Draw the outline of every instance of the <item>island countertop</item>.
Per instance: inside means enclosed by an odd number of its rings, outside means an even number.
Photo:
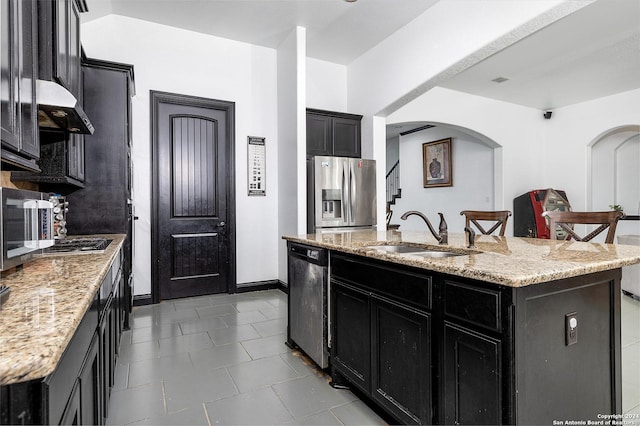
[[[121,234],[102,234],[90,236],[112,239],[112,241],[102,254],[38,256],[30,260],[22,269],[2,275],[2,284],[11,286],[11,292],[0,307],[0,385],[12,384],[45,377],[54,372],[58,363],[98,290],[126,236]]]
[[[477,235],[474,248],[468,250],[464,234],[449,233],[449,244],[441,245],[427,232],[390,230],[388,231],[357,231],[327,232],[295,236],[282,236],[285,240],[386,261],[438,272],[514,287],[520,287],[607,270],[640,263],[640,246],[569,241],[562,241],[515,237],[505,237]],[[428,258],[415,255],[386,253],[370,248],[371,245],[410,244],[429,249],[462,253],[464,255],[444,258]]]

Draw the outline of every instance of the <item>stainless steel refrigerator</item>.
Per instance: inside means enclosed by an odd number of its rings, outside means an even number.
[[[373,228],[376,224],[376,167],[375,160],[365,160],[356,158],[317,156],[308,159],[308,210],[307,227],[309,233],[340,228]]]

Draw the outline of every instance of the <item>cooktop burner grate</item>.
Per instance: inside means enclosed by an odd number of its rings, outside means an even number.
[[[86,239],[80,238],[79,239],[57,240],[54,245],[44,250],[42,254],[80,254],[84,253],[89,254],[97,254],[104,253],[104,251],[112,241],[111,239],[97,238]]]

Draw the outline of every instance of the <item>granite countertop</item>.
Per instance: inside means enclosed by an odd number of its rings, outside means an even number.
[[[54,372],[61,357],[86,312],[90,306],[98,290],[126,236],[121,234],[101,234],[81,237],[101,237],[113,240],[102,254],[88,254],[45,256],[36,256],[24,265],[22,269],[2,274],[2,284],[11,286],[11,293],[4,299],[0,308],[0,385],[4,385],[42,378]]]
[[[449,233],[449,245],[441,245],[427,232],[389,230],[391,231],[359,231],[329,232],[295,236],[282,236],[285,240],[307,244],[345,253],[349,253],[448,274],[514,287],[519,287],[607,270],[640,263],[640,246],[568,241],[556,241],[530,238],[477,235],[474,249],[467,249],[465,234]],[[455,251],[464,255],[445,258],[427,258],[414,255],[402,255],[386,253],[367,247],[378,244],[399,244],[408,243],[436,250]]]

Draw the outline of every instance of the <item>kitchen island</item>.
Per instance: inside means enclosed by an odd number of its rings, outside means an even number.
[[[640,248],[631,246],[488,236],[477,236],[474,248],[467,248],[464,234],[449,234],[449,245],[440,245],[428,233],[395,231],[357,231],[283,237],[287,240],[330,250],[330,285],[331,371],[334,383],[356,387],[402,424],[551,424],[555,421],[601,421],[603,416],[621,414],[620,267],[640,263]],[[457,255],[437,258],[423,251],[446,251]]]
[[[122,247],[126,236],[117,234],[87,236],[113,240],[103,253],[42,256],[36,256],[19,269],[3,273],[2,284],[10,287],[11,291],[0,307],[0,424],[56,424],[63,422],[82,424],[100,424],[105,416],[105,407],[112,378],[118,339],[128,307],[124,294],[124,281],[122,277]],[[80,395],[84,409],[80,418]]]

